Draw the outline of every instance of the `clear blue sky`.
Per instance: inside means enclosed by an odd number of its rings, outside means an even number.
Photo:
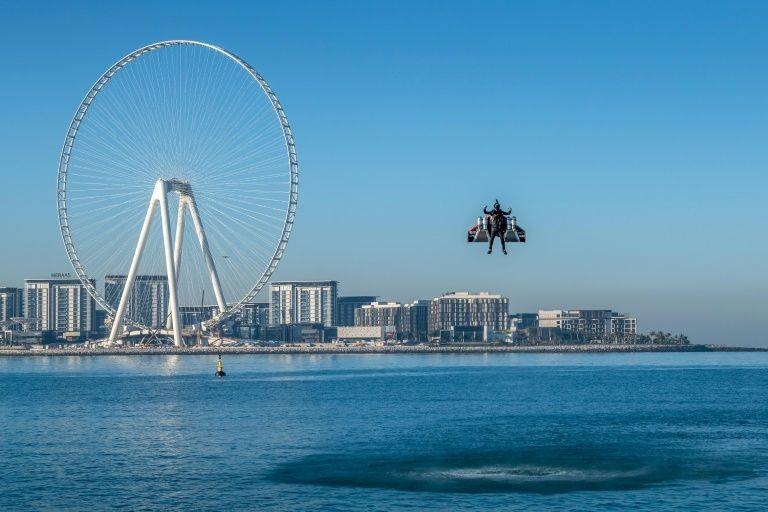
[[[340,280],[343,294],[373,294],[404,301],[459,289],[499,291],[509,296],[514,312],[559,307],[611,307],[638,315],[640,328],[688,332],[695,341],[768,345],[764,323],[768,292],[767,190],[768,134],[768,5],[762,2],[395,2],[387,3],[289,2],[72,2],[0,2],[0,70],[0,189],[1,219],[0,284],[21,285],[22,279],[70,269],[59,237],[55,206],[55,177],[58,155],[72,113],[88,87],[108,65],[132,49],[157,40],[188,37],[218,44],[243,56],[264,74],[279,94],[295,130],[302,175],[297,227],[276,279],[332,278]],[[527,246],[513,248],[507,258],[464,243],[465,231],[483,206],[496,198],[512,206],[531,237]],[[358,240],[352,231],[362,223],[368,232]]]

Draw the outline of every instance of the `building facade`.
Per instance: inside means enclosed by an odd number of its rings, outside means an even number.
[[[342,326],[337,329],[336,337],[338,341],[343,342],[379,341],[383,341],[385,338],[388,332],[386,328],[381,326]]]
[[[275,282],[270,284],[270,325],[305,323],[314,323],[332,327],[336,319],[336,309],[338,281],[294,281],[292,282]]]
[[[398,339],[402,339],[407,336],[410,330],[410,311],[408,307],[396,302],[375,302],[356,308],[355,315],[355,326],[360,327],[381,327],[391,333],[394,338]]]
[[[167,276],[161,275],[137,275],[130,294],[126,310],[126,317],[135,322],[152,327],[161,327],[166,326],[169,312],[168,310],[169,292]],[[105,280],[105,298],[108,304],[117,310],[128,277],[124,275],[106,275]]]
[[[346,296],[337,298],[337,317],[336,326],[355,326],[355,310],[367,304],[370,304],[377,301],[379,297],[373,296]]]
[[[396,302],[375,302],[361,306],[355,310],[355,326],[364,327],[378,326],[387,329],[387,333],[394,333],[395,338],[417,341],[427,341],[429,310],[430,301],[418,300],[408,304],[403,304]]]
[[[23,317],[23,289],[10,287],[0,287],[0,322],[12,322],[12,318]]]
[[[539,310],[538,315],[539,328],[556,328],[566,331],[581,333],[588,339],[606,339],[612,337],[629,337],[637,334],[637,322],[636,318],[610,310]]]
[[[486,327],[490,330],[498,332],[507,330],[509,318],[509,306],[508,299],[497,294],[492,294],[485,292],[474,293],[466,292],[450,292],[431,300],[429,312],[429,328],[430,336],[440,336],[441,331],[449,331],[458,327]]]
[[[204,305],[202,306],[180,306],[179,309],[180,322],[183,328],[199,328],[201,323],[211,319],[219,313],[219,307],[216,305]]]
[[[431,301],[427,300],[417,300],[407,305],[409,312],[409,338],[415,341],[426,342],[429,336],[429,314]]]
[[[29,319],[36,319],[29,326],[35,330],[54,331],[59,335],[67,337],[86,337],[93,330],[95,311],[95,303],[82,284],[79,279],[63,278],[52,278],[48,279],[25,279],[24,304],[24,316]],[[95,281],[91,279],[91,284],[95,287]]]

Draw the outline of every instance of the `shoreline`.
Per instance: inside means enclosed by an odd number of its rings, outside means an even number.
[[[3,348],[0,352],[0,357],[79,356],[152,355],[195,355],[228,354],[276,355],[283,354],[427,354],[433,353],[460,354],[495,353],[554,353],[558,354],[579,353],[631,353],[654,352],[768,352],[768,348],[750,347],[739,347],[720,345],[637,345],[586,344],[580,345],[497,346],[366,346],[362,347],[340,346],[307,346],[257,347],[228,346],[220,347],[213,346],[199,347],[156,347],[138,348],[134,347],[90,348],[62,348],[42,350]]]

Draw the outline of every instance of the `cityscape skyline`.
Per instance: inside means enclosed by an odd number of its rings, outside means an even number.
[[[232,338],[234,343],[300,343],[319,344],[333,342],[349,343],[462,344],[582,344],[587,343],[641,345],[654,342],[664,345],[689,344],[689,338],[683,333],[674,334],[651,330],[638,332],[636,318],[610,309],[579,309],[541,310],[535,312],[511,312],[508,298],[496,293],[461,291],[446,292],[437,297],[406,302],[379,302],[375,296],[338,296],[338,281],[271,282],[269,303],[252,302],[245,304],[224,323],[217,336]],[[25,279],[24,288],[0,287],[0,338],[5,342],[21,341],[26,345],[104,342],[106,334],[114,324],[114,317],[108,312],[97,308],[85,285],[67,274],[54,273],[49,279]],[[137,285],[130,297],[130,305],[124,324],[130,327],[122,343],[159,341],[160,332],[169,320],[167,279],[160,275],[136,275]],[[200,333],[201,323],[217,315],[218,304],[201,304],[196,306],[180,305],[182,325],[189,344]],[[125,275],[106,275],[105,294],[112,309],[127,280]],[[352,306],[351,311],[344,311],[342,304]],[[97,284],[90,279],[89,290]]]
[[[558,6],[557,16],[541,7],[487,4],[467,12],[450,3],[403,8],[381,5],[366,13],[338,4],[320,8],[305,4],[293,21],[298,32],[282,33],[286,14],[276,7],[261,7],[259,17],[248,17],[254,7],[232,4],[222,9],[243,16],[228,16],[226,32],[211,19],[219,8],[207,3],[181,10],[172,2],[156,8],[154,18],[137,24],[134,10],[122,6],[50,7],[41,10],[15,3],[4,8],[9,27],[0,37],[9,49],[1,58],[5,69],[12,70],[0,88],[5,97],[34,101],[7,102],[3,108],[0,201],[4,204],[0,274],[1,286],[18,286],[25,278],[48,275],[41,269],[70,270],[55,221],[54,182],[56,159],[72,108],[107,64],[140,44],[178,34],[210,40],[252,57],[255,66],[269,76],[295,126],[302,167],[301,196],[295,232],[275,280],[337,276],[347,294],[367,294],[403,299],[435,296],[449,289],[492,289],[508,296],[518,312],[570,304],[632,311],[658,329],[688,333],[696,342],[768,346],[760,318],[768,293],[768,243],[755,235],[764,227],[768,117],[762,95],[768,74],[754,65],[766,43],[764,5],[706,6],[685,2],[671,6]],[[464,233],[482,207],[497,198],[528,228],[529,244],[491,257],[464,242]],[[362,240],[349,235],[337,240],[356,212],[366,212],[371,230]],[[567,20],[576,8],[585,27],[576,27]],[[422,19],[436,20],[427,34],[420,30]],[[686,21],[695,5],[697,24]],[[57,75],[57,87],[50,87],[49,74]],[[401,35],[399,42],[388,37],[393,30]],[[483,25],[482,38],[472,29]]]

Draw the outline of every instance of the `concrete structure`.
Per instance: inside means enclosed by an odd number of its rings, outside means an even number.
[[[380,341],[384,340],[388,332],[386,328],[381,326],[356,326],[352,327],[346,326],[340,326],[337,330],[337,339],[342,342],[347,341],[355,342],[356,341]]]
[[[11,318],[23,317],[23,289],[11,287],[0,287],[0,322],[11,322]]]
[[[95,312],[95,303],[79,279],[53,277],[49,279],[25,279],[25,286],[24,317],[38,319],[32,330],[54,331],[60,336],[71,338],[79,338],[86,337],[92,331]],[[95,286],[95,281],[91,279],[91,285]]]
[[[373,296],[346,296],[337,298],[337,316],[336,325],[341,326],[355,326],[355,310],[366,304],[370,304],[377,301],[379,297]]]
[[[636,318],[609,310],[538,310],[539,328],[558,328],[562,330],[583,333],[588,339],[605,339],[612,336],[616,337],[633,336],[637,333],[637,323]]]
[[[292,281],[290,282],[275,282],[270,284],[270,325],[305,323],[319,323],[325,326],[332,326],[336,319],[336,308],[338,281]]]
[[[126,310],[126,316],[132,320],[151,327],[163,327],[167,324],[169,314],[168,307],[169,296],[168,279],[163,275],[137,275],[129,295]],[[104,296],[108,304],[117,310],[122,295],[124,291],[127,275],[106,275],[105,280],[105,292]]]
[[[429,335],[435,337],[440,336],[441,331],[449,331],[458,327],[486,327],[492,331],[504,331],[508,328],[509,312],[508,299],[497,294],[492,294],[485,292],[474,293],[464,292],[450,292],[431,300],[429,315]]]

